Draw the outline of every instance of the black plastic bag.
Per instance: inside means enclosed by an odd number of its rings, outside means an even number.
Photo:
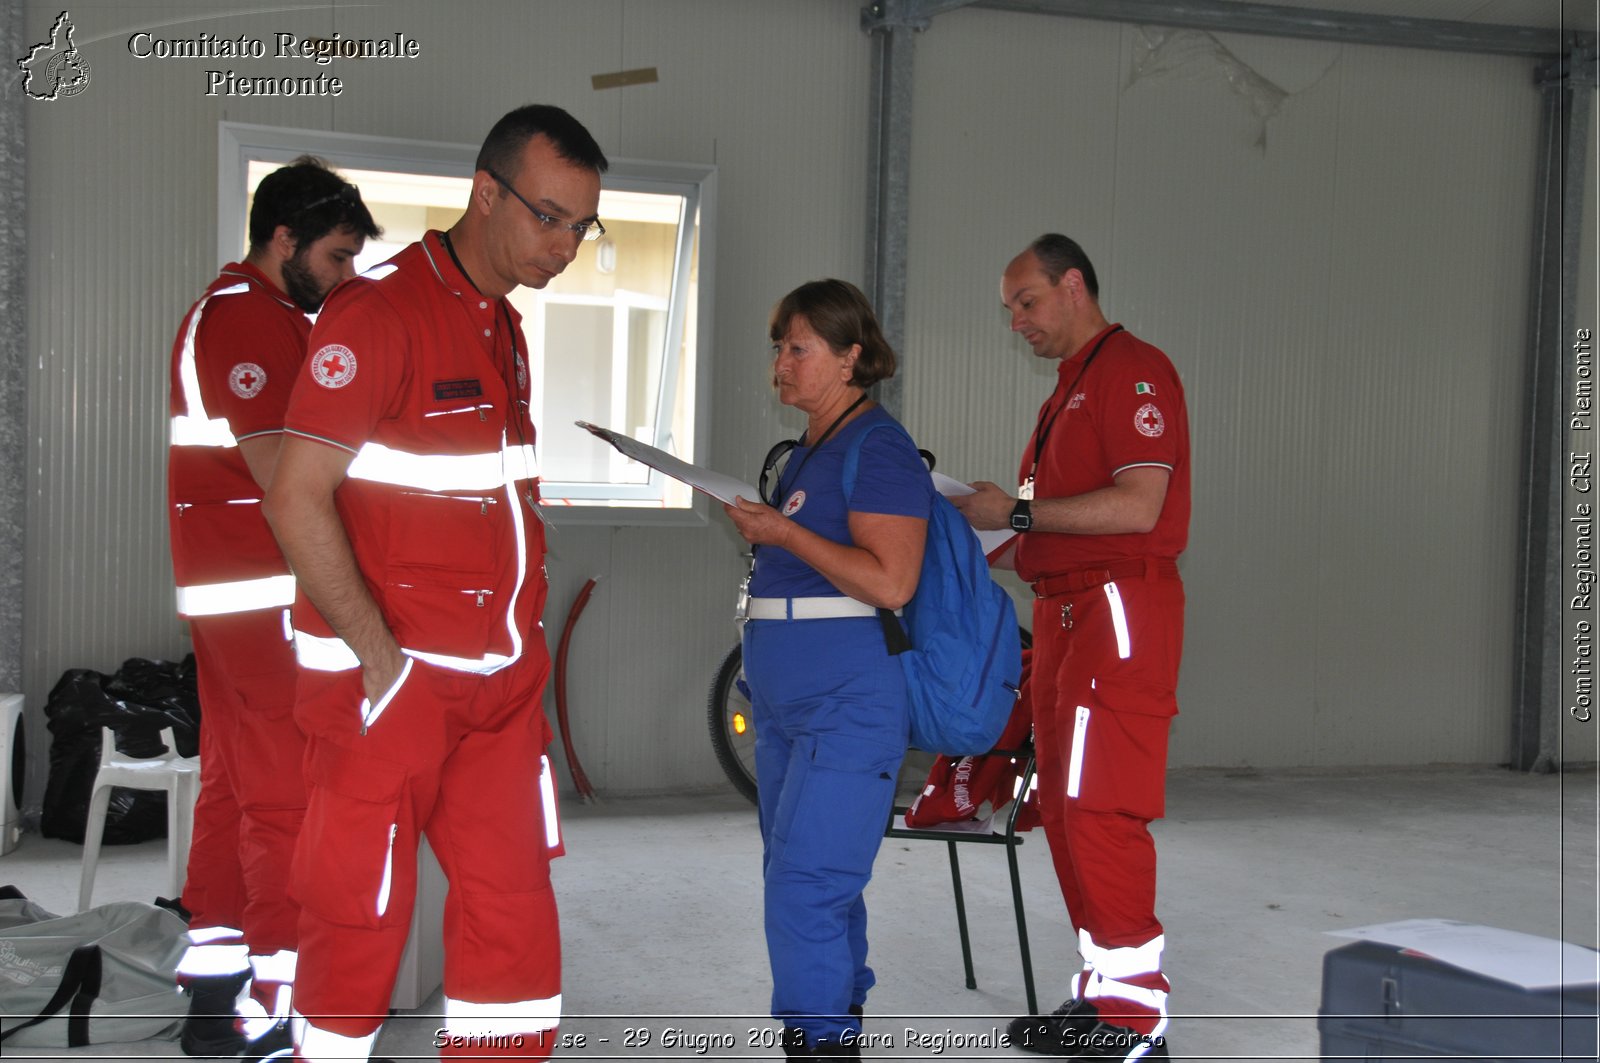
[[[200,716],[192,655],[180,664],[131,658],[112,676],[85,669],[67,670],[50,693],[45,709],[51,735],[50,762],[41,820],[42,835],[81,843],[84,839],[89,804],[100,759],[102,727],[113,729],[117,750],[130,757],[150,757],[162,753],[161,729],[171,727],[180,755],[194,756],[198,749]],[[125,844],[166,836],[166,796],[163,792],[138,790],[114,788],[107,812],[103,844]]]

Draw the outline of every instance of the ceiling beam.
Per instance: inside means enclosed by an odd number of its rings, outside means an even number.
[[[1581,31],[1308,9],[1232,0],[975,0],[973,7],[1222,32],[1258,34],[1325,41],[1491,54],[1545,57],[1596,48],[1596,33]]]

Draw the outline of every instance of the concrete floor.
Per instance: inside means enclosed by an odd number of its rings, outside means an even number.
[[[1322,954],[1342,943],[1325,931],[1414,917],[1445,917],[1597,945],[1597,778],[1593,769],[1560,776],[1528,776],[1485,767],[1351,773],[1174,772],[1170,783],[1169,818],[1155,827],[1161,859],[1160,912],[1167,929],[1167,969],[1174,986],[1169,1042],[1174,1060],[1315,1059]],[[758,840],[752,808],[730,792],[564,805],[567,854],[555,867],[563,923],[565,1035],[584,1044],[560,1052],[565,1059],[778,1058],[759,1038],[775,1026],[766,1016],[769,982],[761,930]],[[977,991],[964,989],[944,845],[889,839],[882,848],[868,896],[877,987],[869,1000],[867,1032],[883,1039],[870,1058],[1028,1059],[1012,1048],[983,1048],[981,1039],[1025,1008],[1003,849],[963,845],[960,855],[977,954]],[[1034,833],[1019,852],[1039,995],[1046,1011],[1059,1002],[1077,962],[1042,836]],[[31,835],[0,863],[0,877],[54,912],[75,907],[80,847]],[[94,899],[150,899],[164,891],[164,841],[104,849]],[[422,1009],[393,1017],[379,1040],[378,1056],[431,1060],[438,996]],[[51,1051],[5,1048],[6,1059],[183,1058],[173,1041]],[[949,1048],[951,1034],[981,1047]],[[676,1030],[685,1044],[662,1045]]]

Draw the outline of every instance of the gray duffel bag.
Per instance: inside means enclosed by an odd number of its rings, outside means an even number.
[[[170,910],[139,902],[115,902],[70,916],[56,916],[21,895],[12,887],[0,888],[0,1040],[9,1046],[72,1047],[177,1036],[185,1006],[175,986],[175,968],[187,945],[186,925]]]

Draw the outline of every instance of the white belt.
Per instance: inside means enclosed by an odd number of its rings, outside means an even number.
[[[766,620],[798,620],[853,617],[873,617],[877,615],[876,607],[852,598],[837,596],[778,598],[751,597],[748,602],[746,618]],[[902,610],[895,610],[895,615],[901,615]]]

